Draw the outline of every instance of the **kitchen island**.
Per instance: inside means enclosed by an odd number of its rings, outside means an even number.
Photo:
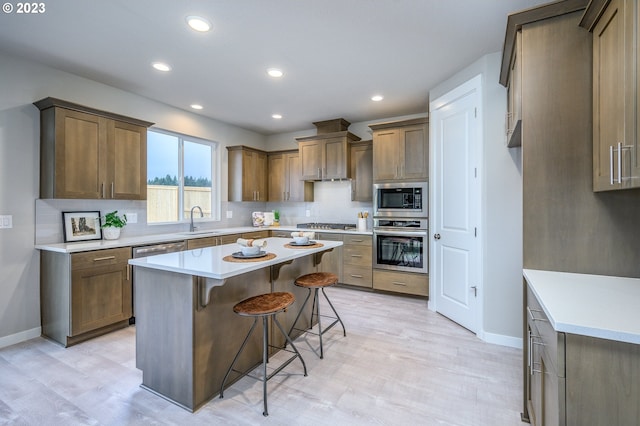
[[[296,301],[287,311],[279,314],[278,319],[288,330],[307,292],[292,283],[298,276],[315,271],[322,258],[322,254],[343,244],[336,241],[318,241],[314,246],[289,248],[290,238],[267,238],[266,252],[270,255],[250,262],[223,260],[241,248],[236,243],[130,260],[129,264],[134,267],[134,301],[136,316],[136,366],[143,372],[142,387],[163,397],[190,411],[194,411],[218,393],[224,374],[252,323],[251,319],[236,315],[232,308],[238,301],[254,295],[276,291],[289,291],[295,295]],[[242,371],[261,363],[261,332],[255,332],[235,367]],[[282,346],[284,338],[272,332],[272,344]],[[311,305],[302,317],[310,320]],[[231,384],[240,374],[236,374],[227,382]]]

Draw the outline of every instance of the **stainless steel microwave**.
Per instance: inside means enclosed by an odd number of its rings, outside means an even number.
[[[408,182],[404,183],[396,182],[391,183],[380,183],[374,184],[374,217],[401,217],[424,218],[428,217],[428,182]]]

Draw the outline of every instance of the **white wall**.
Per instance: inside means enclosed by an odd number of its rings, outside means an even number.
[[[483,136],[484,144],[482,158],[482,210],[483,222],[480,230],[483,234],[482,272],[483,276],[483,305],[484,317],[480,337],[488,341],[517,347],[521,345],[522,329],[522,167],[520,148],[507,149],[506,145],[505,126],[504,119],[506,111],[506,89],[498,83],[501,58],[501,52],[496,52],[483,57],[430,91],[430,99],[436,99],[466,81],[479,74],[483,75]]]
[[[221,200],[227,200],[227,158],[225,146],[242,144],[264,149],[265,136],[171,107],[133,94],[47,67],[0,53],[0,154],[0,215],[13,215],[13,229],[0,229],[0,347],[40,335],[39,274],[39,252],[34,249],[36,214],[36,203],[39,193],[39,110],[31,103],[50,96],[156,123],[156,127],[220,142]],[[136,211],[144,211],[144,203],[104,201],[72,201],[48,200],[52,202],[38,202],[39,207],[45,206],[44,221],[49,220],[57,230],[61,227],[59,209],[80,205],[89,209],[102,210],[123,205]],[[257,208],[229,203],[234,208],[252,210]],[[139,220],[144,220],[144,215],[138,215]],[[265,203],[258,203],[261,210]],[[246,215],[238,215],[239,220]]]

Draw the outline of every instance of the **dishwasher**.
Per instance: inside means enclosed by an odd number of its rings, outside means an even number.
[[[176,241],[172,242],[168,242],[151,244],[150,245],[138,246],[133,247],[133,252],[132,254],[133,258],[139,258],[162,254],[184,251],[187,247],[186,241]],[[132,295],[132,309],[133,315],[128,322],[131,324],[135,324],[135,305],[134,301],[135,293],[135,276],[132,283],[133,294]]]

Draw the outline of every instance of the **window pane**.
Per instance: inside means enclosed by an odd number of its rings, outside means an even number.
[[[183,218],[190,218],[190,211],[195,206],[201,207],[204,217],[208,218],[212,217],[211,211],[212,201],[212,149],[210,145],[184,140],[184,207]],[[194,217],[199,217],[199,210],[194,211]]]
[[[179,172],[179,138],[175,136],[157,132],[147,131],[147,173],[148,177],[147,198],[147,223],[162,222],[175,222],[179,220],[179,184],[178,180]]]

